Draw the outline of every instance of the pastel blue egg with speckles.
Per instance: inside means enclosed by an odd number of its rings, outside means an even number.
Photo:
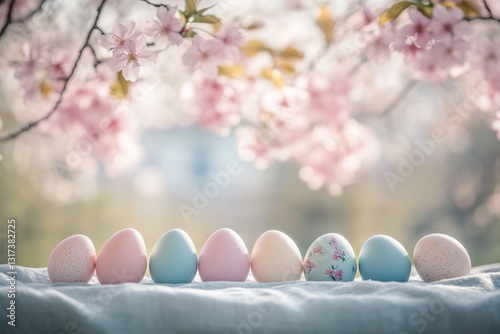
[[[411,272],[411,261],[405,248],[394,238],[384,235],[375,235],[366,240],[361,249],[359,255],[359,270],[363,280],[390,281],[407,282]]]
[[[307,281],[354,281],[357,270],[357,264],[354,251],[350,244],[342,235],[334,233],[328,233],[316,239],[311,245],[307,251],[304,260],[304,275]]]
[[[173,284],[188,283],[192,283],[197,271],[197,254],[193,242],[187,233],[180,229],[172,229],[163,234],[155,244],[151,253],[149,265],[150,275],[154,282],[159,283],[169,283]]]

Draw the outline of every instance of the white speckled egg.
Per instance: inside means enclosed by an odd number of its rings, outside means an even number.
[[[464,246],[454,238],[444,234],[429,234],[418,241],[414,250],[414,265],[420,277],[427,282],[431,282],[443,279],[447,279],[469,275],[471,270],[471,261],[468,253]]]
[[[359,269],[361,276],[364,280],[391,281],[405,282],[409,279],[411,271],[411,261],[405,248],[395,239],[386,235],[375,235],[366,240],[361,249],[359,255]]]
[[[239,235],[231,229],[226,228],[222,228],[211,234],[204,244],[199,257],[199,273],[202,281],[246,281],[250,268],[250,257],[245,244]]]
[[[52,251],[49,257],[47,268],[49,278],[54,283],[58,282],[77,283],[88,283],[92,277],[95,270],[96,260],[95,248],[92,242],[87,236],[78,234],[69,237],[61,241]]]
[[[98,279],[101,284],[113,284],[129,282],[133,282],[137,283],[141,281],[146,271],[147,265],[147,253],[145,244],[141,234],[136,230],[131,228],[127,228],[117,232],[108,239],[102,247],[97,257],[96,270],[96,274]]]
[[[302,259],[300,251],[292,239],[284,233],[276,230],[271,230],[262,234],[255,243],[252,251],[251,260],[251,269],[254,277],[257,282],[274,282],[300,280],[302,272]]]
[[[353,281],[355,277],[357,269],[357,264],[355,254],[353,249],[347,240],[339,234],[333,233],[329,233],[320,237],[313,242],[306,253],[304,260],[304,274],[307,281]]]
[[[186,283],[191,283],[197,272],[197,255],[195,247],[192,240],[186,232],[180,229],[172,229],[163,234],[159,239],[154,246],[150,256],[149,268],[151,277],[155,283],[169,283],[173,284]]]

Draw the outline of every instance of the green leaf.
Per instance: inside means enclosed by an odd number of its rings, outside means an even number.
[[[379,19],[379,24],[383,25],[391,22],[397,19],[402,12],[406,9],[412,5],[415,5],[416,3],[409,1],[402,1],[397,3],[392,6],[386,11],[382,13]]]
[[[270,50],[262,41],[258,40],[251,40],[247,42],[248,43],[239,49],[249,57],[255,56],[256,55],[261,52],[267,51],[271,51]]]
[[[195,0],[185,0],[185,14],[188,18],[196,12],[196,4]]]
[[[286,48],[279,52],[279,56],[286,59],[292,59],[299,60],[303,58],[304,57],[304,53],[301,51],[291,46],[286,47]]]
[[[113,85],[111,86],[110,95],[115,97],[119,99],[124,99],[128,96],[129,88],[129,83],[123,76],[122,71],[117,72],[117,79]]]
[[[197,14],[201,14],[200,15],[207,11],[208,10],[214,7],[215,5],[201,9],[197,11]]]
[[[217,17],[213,15],[207,15],[203,16],[196,16],[192,22],[204,23],[213,24],[221,22],[219,21],[221,20]]]
[[[328,8],[328,4],[323,4],[321,7],[319,16],[317,17],[316,22],[317,26],[320,28],[324,35],[326,42],[329,43],[333,40],[334,30],[335,26],[335,22]]]
[[[464,13],[465,17],[470,18],[478,17],[480,13],[476,6],[469,1],[466,0],[459,3],[457,5]]]
[[[432,7],[428,5],[424,5],[423,3],[416,4],[416,5],[419,11],[425,16],[429,18],[433,17],[432,16]]]

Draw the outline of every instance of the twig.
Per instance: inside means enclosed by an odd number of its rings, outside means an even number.
[[[97,53],[96,52],[93,46],[89,44],[88,46],[94,58],[94,67],[97,67],[101,62],[102,64],[102,61],[98,59]]]
[[[484,3],[485,8],[489,14],[491,18],[492,16],[493,18],[493,14],[491,9],[487,1],[488,0],[483,0],[483,5]]]
[[[500,18],[497,17],[493,15],[493,13],[487,1],[488,0],[483,0],[483,2],[484,6],[488,13],[488,16],[482,16],[470,18],[465,18],[463,19],[467,21],[480,20],[492,20],[500,23]]]
[[[29,123],[21,128],[9,134],[4,135],[0,137],[0,142],[10,140],[15,138],[27,131],[36,126],[41,122],[49,118],[57,109],[61,103],[63,99],[64,94],[68,86],[69,81],[73,76],[75,72],[81,58],[84,50],[86,47],[90,47],[89,41],[91,37],[93,31],[96,29],[98,20],[101,14],[103,8],[107,0],[102,0],[98,7],[96,16],[92,25],[88,32],[84,43],[80,49],[77,58],[74,63],[68,76],[62,80],[64,83],[60,94],[58,99],[51,110],[47,114],[40,118],[34,121]]]
[[[11,23],[21,23],[31,18],[36,14],[42,10],[43,4],[48,0],[41,0],[39,3],[39,5],[27,15],[24,18],[16,19],[11,20]]]
[[[169,8],[167,4],[159,4],[153,3],[148,0],[140,0],[152,6],[157,7],[162,7]]]
[[[0,30],[0,37],[2,37],[5,32],[12,21],[12,15],[13,9],[15,2],[15,0],[11,0],[11,1],[9,4],[9,5],[5,22],[3,26]]]
[[[396,108],[412,90],[416,85],[418,81],[412,79],[412,80],[408,81],[406,85],[404,87],[394,99],[379,115],[380,116],[386,115]]]
[[[480,17],[468,18],[466,16],[463,20],[467,21],[484,20],[490,20],[495,21],[500,23],[500,18],[499,18],[492,16],[488,16],[486,17]]]

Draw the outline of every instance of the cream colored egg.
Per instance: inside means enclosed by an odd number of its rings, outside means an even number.
[[[47,268],[49,279],[54,283],[58,283],[62,282],[69,283],[88,283],[91,279],[94,273],[96,264],[96,255],[94,246],[92,242],[87,236],[78,234],[70,236],[59,243],[52,251],[49,258]]]
[[[468,253],[464,246],[454,238],[444,234],[430,234],[420,239],[417,243],[414,250],[414,265],[420,277],[427,282],[431,282],[443,279],[447,279],[469,275],[471,270],[471,261]]]
[[[262,234],[257,240],[253,248],[251,259],[251,269],[254,277],[257,282],[275,282],[299,280],[302,273],[302,256],[297,246],[291,238],[281,231],[271,230]]]

